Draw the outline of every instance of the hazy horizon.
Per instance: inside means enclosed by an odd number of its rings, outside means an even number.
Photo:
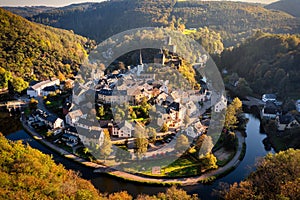
[[[44,6],[59,7],[66,6],[72,4],[82,3],[87,2],[102,2],[107,0],[63,0],[65,1],[57,0],[38,0],[34,1],[30,0],[2,0],[0,3],[0,5],[1,7],[8,6],[16,7],[21,6],[19,7],[28,6]],[[253,3],[260,3],[267,4],[278,1],[279,0],[223,0],[226,1],[237,1]],[[218,1],[223,1],[221,0],[215,0]]]

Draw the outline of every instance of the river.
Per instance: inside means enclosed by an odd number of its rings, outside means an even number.
[[[95,187],[99,189],[102,192],[110,193],[125,190],[130,194],[134,196],[142,193],[147,194],[155,194],[159,192],[164,192],[166,188],[164,187],[152,186],[122,181],[116,179],[102,174],[94,174],[91,169],[67,159],[61,156],[44,146],[35,140],[23,130],[22,130],[6,135],[6,138],[13,140],[23,140],[24,143],[27,143],[34,148],[38,149],[44,153],[52,155],[56,163],[61,163],[68,169],[72,169],[81,173],[82,177],[91,181]],[[211,199],[216,199],[216,197],[212,195],[212,191],[219,188],[220,183],[224,182],[231,184],[235,182],[239,182],[245,178],[249,173],[255,169],[255,164],[258,158],[265,156],[266,154],[270,152],[274,153],[273,149],[270,151],[266,151],[262,142],[266,135],[260,132],[260,121],[251,114],[245,114],[249,121],[246,128],[246,135],[247,133],[246,141],[247,147],[245,156],[236,169],[224,177],[217,180],[209,185],[201,185],[203,184],[183,187],[189,194],[197,193],[202,200]]]

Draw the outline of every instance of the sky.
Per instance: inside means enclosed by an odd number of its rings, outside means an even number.
[[[105,0],[0,0],[0,6],[41,6],[39,5],[48,6],[52,6],[57,7],[64,6],[76,3],[89,2],[100,2]],[[236,0],[234,1],[253,2],[262,3],[266,4],[274,2],[279,0]]]

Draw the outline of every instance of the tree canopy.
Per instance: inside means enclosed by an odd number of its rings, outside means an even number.
[[[297,33],[299,30],[299,22],[292,16],[286,13],[266,9],[261,5],[238,2],[218,1],[197,1],[191,0],[185,1],[163,0],[165,1],[146,0],[139,1],[129,0],[123,0],[119,1],[107,1],[100,3],[81,4],[46,10],[29,18],[30,20],[48,25],[75,31],[75,33],[87,36],[100,42],[109,37],[117,33],[130,29],[141,27],[172,27],[179,30],[185,27],[192,28],[207,27],[215,31],[220,32],[226,46],[231,46],[248,37],[257,29],[262,29],[269,32],[276,33],[286,33],[290,32]]]
[[[254,36],[248,39],[240,45],[232,49],[227,49],[222,53],[220,65],[231,73],[236,73],[242,78],[248,82],[250,87],[258,94],[269,93],[277,93],[279,97],[295,97],[299,98],[300,88],[300,64],[300,35],[280,34],[270,34],[261,32],[257,32]],[[244,84],[245,88],[247,88],[247,84]]]
[[[78,70],[80,65],[87,56],[87,50],[93,43],[92,41],[81,36],[75,35],[72,31],[68,31],[37,24],[31,22],[21,17],[0,8],[0,33],[0,88],[6,88],[9,80],[11,80],[16,90],[20,91],[26,86],[26,82],[37,79],[47,79],[50,77],[57,76],[60,74],[70,76],[74,71]]]
[[[7,140],[4,136],[0,135],[0,177],[1,175],[0,184],[0,199],[83,199],[81,198],[89,199],[102,199],[98,192],[89,181],[87,181],[79,177],[78,174],[73,171],[64,169],[63,165],[58,165],[52,160],[50,156],[43,154],[27,145],[25,146],[20,142],[12,142]]]
[[[263,159],[257,163],[257,167],[256,171],[252,172],[246,180],[239,183],[235,183],[223,194],[225,199],[231,200],[238,199],[288,199],[295,200],[300,199],[300,192],[299,194],[300,186],[300,170],[299,166],[300,160],[300,150],[289,149],[289,150],[280,152],[276,154],[269,154]]]

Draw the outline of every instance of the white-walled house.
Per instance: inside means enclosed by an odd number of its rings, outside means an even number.
[[[76,127],[77,129],[78,135],[83,144],[88,147],[92,146],[92,144],[101,146],[103,144],[104,140],[104,134],[102,130],[91,130],[80,127]]]
[[[128,96],[126,91],[113,90],[103,89],[99,91],[98,92],[98,100],[99,100],[105,103],[109,103],[122,104],[128,102]]]
[[[287,129],[290,129],[295,127],[299,127],[300,124],[299,123],[292,115],[281,115],[276,117],[277,126],[277,130],[279,131],[283,131]]]
[[[125,137],[126,138],[132,137],[132,133],[134,129],[132,124],[131,123],[127,121],[123,121],[122,123],[118,125],[119,127],[119,129],[117,133],[118,133],[118,137],[123,138]]]
[[[79,118],[83,116],[83,114],[81,110],[79,109],[72,111],[68,113],[65,117],[65,119],[66,123],[72,126],[76,125],[75,124],[79,119]]]
[[[37,97],[41,95],[43,95],[43,89],[47,87],[59,85],[60,84],[60,80],[56,78],[53,78],[53,79],[40,82],[38,82],[34,84],[27,89],[27,95],[31,97]]]
[[[45,124],[48,125],[51,129],[62,128],[64,127],[64,121],[62,119],[52,115],[50,115],[46,117]]]
[[[215,104],[214,109],[215,112],[220,112],[227,108],[227,98],[223,95],[222,95],[220,100]]]
[[[272,101],[272,102],[276,101],[276,97],[277,98],[275,94],[263,94],[262,99],[263,102]]]
[[[265,119],[274,119],[278,116],[281,115],[281,111],[279,107],[273,102],[269,101],[267,101],[263,108],[261,112],[261,117]]]

